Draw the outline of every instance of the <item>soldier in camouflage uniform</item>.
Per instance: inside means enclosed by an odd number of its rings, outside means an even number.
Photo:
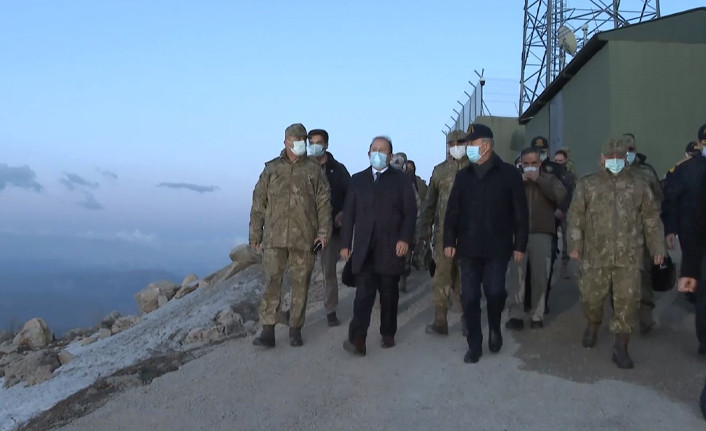
[[[636,141],[634,135],[630,133],[627,133],[622,136],[626,143],[627,149],[627,162],[629,171],[647,183],[659,207],[664,199],[664,196],[659,177],[654,168],[645,161],[647,157],[643,154],[637,153]],[[641,280],[641,297],[638,315],[640,333],[646,334],[652,330],[654,323],[652,312],[655,306],[651,275],[652,261],[649,251],[645,247],[643,262],[640,270]]]
[[[319,163],[306,155],[307,132],[303,125],[296,123],[285,129],[285,148],[279,157],[267,162],[253,192],[253,201],[250,218],[249,242],[253,248],[262,251],[265,274],[265,289],[259,310],[262,331],[252,344],[270,347],[275,347],[274,329],[281,300],[281,288],[284,272],[288,267],[291,281],[290,332],[290,346],[302,346],[301,328],[304,324],[308,290],[315,259],[312,249],[317,241],[325,247],[331,234],[332,224],[329,185]]]
[[[643,259],[643,247],[648,246],[655,264],[661,264],[665,253],[663,228],[657,203],[647,184],[625,167],[627,141],[622,140],[609,140],[603,149],[602,161],[604,169],[578,181],[568,216],[569,254],[574,259],[581,259],[579,285],[583,310],[588,322],[582,341],[584,348],[590,348],[595,345],[598,328],[601,324],[604,300],[612,292],[614,312],[611,328],[615,335],[613,361],[621,368],[630,368],[634,366],[627,349],[630,334],[633,330],[635,313],[639,301],[640,271]]]
[[[469,160],[466,155],[465,144],[457,142],[465,137],[465,133],[459,130],[455,130],[447,134],[448,155],[446,160],[435,167],[432,174],[423,207],[419,228],[420,232],[419,237],[428,243],[433,240],[434,256],[436,268],[432,282],[433,296],[433,301],[435,308],[435,318],[433,323],[427,326],[427,333],[447,335],[448,331],[447,312],[453,295],[456,303],[460,303],[460,271],[457,257],[449,258],[445,256],[443,248],[443,226],[449,196],[457,173],[462,169],[468,166]],[[465,326],[465,318],[461,320]]]

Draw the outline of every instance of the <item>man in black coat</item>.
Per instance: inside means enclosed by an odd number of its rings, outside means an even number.
[[[352,259],[351,266],[357,287],[354,305],[354,315],[349,327],[349,336],[343,345],[346,350],[358,356],[366,355],[366,338],[377,291],[380,295],[380,331],[383,349],[393,347],[397,326],[397,314],[399,294],[398,282],[405,265],[405,256],[414,238],[416,224],[417,208],[415,197],[407,175],[389,167],[392,151],[392,144],[389,138],[380,136],[373,139],[368,153],[372,166],[352,176],[346,197],[341,235],[341,256],[345,259]]]
[[[706,157],[697,156],[687,160],[675,167],[667,177],[665,184],[665,198],[662,204],[662,218],[665,228],[667,247],[672,250],[675,246],[675,236],[678,236],[682,251],[682,259],[681,276],[688,279],[699,280],[699,272],[701,260],[701,251],[706,245],[706,233],[704,229],[704,218],[706,211],[703,207],[706,203],[706,190],[704,190],[704,178],[706,178]],[[699,288],[695,290],[695,320],[696,332],[699,344],[698,353],[706,356],[706,272],[699,282]],[[706,147],[706,123],[698,131],[699,146]]]
[[[329,146],[329,133],[323,129],[314,129],[309,132],[309,156],[318,160],[329,183],[331,195],[332,219],[334,221],[332,234],[328,241],[327,247],[321,250],[319,255],[324,282],[324,306],[326,311],[328,325],[332,327],[340,324],[336,314],[338,303],[338,282],[336,268],[340,255],[340,228],[343,218],[343,207],[350,179],[350,174],[344,165],[336,160],[328,150]]]
[[[491,129],[481,124],[474,124],[469,127],[469,133],[463,140],[467,145],[467,156],[472,163],[457,174],[449,197],[444,226],[444,254],[451,259],[458,253],[461,272],[461,298],[468,331],[467,339],[468,350],[464,358],[465,363],[476,363],[482,355],[481,307],[481,285],[486,296],[489,330],[488,345],[491,352],[498,352],[503,344],[500,328],[501,316],[507,296],[505,288],[505,276],[508,263],[512,257],[517,263],[522,260],[527,246],[529,225],[527,201],[521,175],[513,165],[504,162],[493,151],[493,135]]]

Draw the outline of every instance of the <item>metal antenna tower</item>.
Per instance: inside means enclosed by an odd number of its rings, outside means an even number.
[[[556,77],[566,64],[566,56],[575,54],[577,49],[581,49],[593,35],[599,32],[614,29],[660,17],[659,0],[525,0],[524,11],[523,42],[521,69],[519,111],[520,116]],[[575,43],[567,42],[567,39],[575,39]]]

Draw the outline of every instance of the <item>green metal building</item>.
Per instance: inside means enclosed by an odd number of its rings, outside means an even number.
[[[683,158],[686,144],[696,139],[698,128],[706,122],[706,7],[691,10],[623,28],[596,34],[519,118],[528,139],[541,134],[548,138],[553,152],[563,147],[570,148],[570,158],[574,161],[577,174],[584,175],[595,171],[599,163],[601,146],[605,140],[628,132],[635,134],[639,152],[647,155],[647,160],[662,177],[674,163]]]

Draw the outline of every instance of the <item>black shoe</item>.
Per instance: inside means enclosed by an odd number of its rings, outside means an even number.
[[[295,347],[299,347],[303,345],[303,341],[301,333],[301,328],[290,328],[289,333],[290,346]]]
[[[530,324],[530,328],[533,329],[541,329],[544,327],[543,322],[544,321],[531,321]]]
[[[394,347],[395,345],[394,337],[390,336],[383,336],[381,342],[381,347],[385,349]]]
[[[274,325],[264,325],[262,329],[261,334],[253,340],[253,345],[257,346],[270,347],[275,347],[275,342]]]
[[[582,347],[589,349],[594,347],[596,343],[599,326],[598,324],[589,323],[586,328],[583,335],[582,340]]]
[[[503,341],[501,333],[499,329],[495,330],[491,329],[489,332],[488,346],[490,351],[493,353],[498,353],[502,347]]]
[[[515,318],[511,318],[506,322],[505,327],[506,329],[513,330],[520,330],[524,329],[524,321],[520,319]]]
[[[328,326],[331,327],[335,327],[340,325],[340,322],[337,317],[336,312],[332,312],[332,313],[327,314],[327,318]]]
[[[468,350],[464,356],[464,362],[470,364],[479,362],[479,360],[482,355],[482,349],[477,350],[479,351],[473,351],[475,350],[468,349]]]
[[[348,339],[343,342],[343,349],[356,356],[362,357],[366,355],[366,350],[365,341],[362,337],[358,337],[352,342]]]
[[[612,360],[620,369],[630,369],[634,368],[634,364],[628,353],[629,334],[616,334]]]

